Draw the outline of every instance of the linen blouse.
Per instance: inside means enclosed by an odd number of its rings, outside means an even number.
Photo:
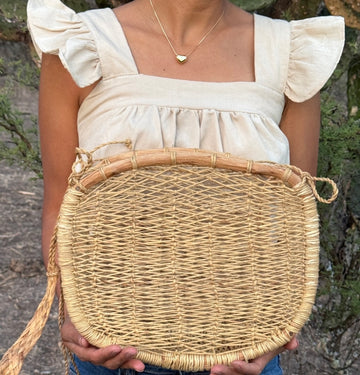
[[[76,13],[58,0],[28,0],[28,25],[37,53],[57,54],[78,86],[85,87],[99,80],[96,86],[86,98],[79,109],[77,126],[80,147],[90,150],[103,143],[131,139],[134,150],[170,147],[181,147],[198,148],[221,152],[228,152],[247,159],[289,163],[289,145],[286,137],[279,127],[286,96],[293,101],[302,102],[310,98],[322,88],[334,70],[340,58],[344,42],[344,23],[341,17],[328,16],[288,22],[281,20],[275,20],[254,14],[255,82],[211,82],[193,81],[144,75],[139,72],[121,25],[112,10],[108,8]],[[129,150],[123,145],[112,145],[99,150],[96,157],[102,157]]]

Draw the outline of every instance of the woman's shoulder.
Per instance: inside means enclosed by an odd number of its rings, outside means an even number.
[[[58,0],[29,0],[27,6],[27,22],[29,31],[35,48],[41,59],[43,53],[47,54],[58,55],[63,65],[70,73],[77,85],[81,87],[88,86],[100,79],[102,75],[100,62],[96,46],[96,42],[93,34],[81,15],[77,13]]]
[[[327,16],[288,21],[268,18],[256,14],[255,19],[257,34],[258,52],[262,54],[263,59],[268,59],[270,65],[276,63],[279,69],[281,88],[285,95],[294,101],[301,102],[310,98],[318,92],[330,77],[339,62],[343,49],[345,37],[345,29],[343,17]],[[260,63],[263,67],[263,73],[267,70],[266,63]]]
[[[344,45],[345,37],[345,27],[343,17],[328,16],[324,16],[294,21],[290,21],[290,51],[288,73],[285,89],[285,94],[293,101],[300,102],[309,99],[313,96],[323,87],[334,71],[341,57]]]
[[[111,8],[95,9],[77,13],[59,0],[29,0],[27,5],[28,27],[33,43],[38,54],[41,58],[43,53],[57,55],[76,83],[80,87],[86,87],[101,79],[113,75],[116,68],[121,74],[132,74],[136,71],[126,39],[121,26]]]

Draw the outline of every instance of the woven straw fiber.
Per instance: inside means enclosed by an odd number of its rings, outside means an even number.
[[[171,150],[124,154],[84,173],[66,193],[58,226],[59,259],[64,297],[71,319],[77,328],[92,344],[100,347],[115,343],[138,348],[139,358],[148,363],[181,370],[204,370],[217,363],[228,363],[238,358],[250,359],[283,345],[301,328],[309,316],[316,292],[318,265],[318,219],[313,191],[307,182],[287,167],[264,163],[252,163],[228,156],[196,151],[175,149]]]

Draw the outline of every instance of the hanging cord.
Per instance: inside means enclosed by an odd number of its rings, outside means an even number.
[[[337,198],[338,194],[338,190],[337,186],[334,181],[328,178],[314,177],[309,176],[311,177],[305,177],[312,190],[314,194],[314,195],[319,202],[328,204],[331,203]],[[323,182],[328,183],[331,185],[332,189],[332,195],[327,199],[323,198],[318,194],[316,186],[316,182]]]
[[[68,182],[69,186],[73,186],[77,187],[81,191],[85,191],[84,187],[80,183],[80,179],[88,172],[90,172],[95,162],[104,162],[104,159],[94,159],[93,156],[95,152],[107,146],[111,145],[120,144],[124,144],[131,152],[132,148],[132,143],[130,139],[126,139],[125,141],[114,141],[101,144],[96,147],[92,150],[88,151],[82,148],[76,148],[76,157],[75,161],[72,166],[72,172],[69,177]]]
[[[70,373],[70,363],[72,363],[73,367],[74,368],[77,375],[80,375],[80,373],[75,362],[74,357],[70,350],[66,347],[63,340],[61,342],[61,348],[65,364],[65,375],[69,375]],[[61,285],[60,287],[59,304],[59,310],[58,321],[59,331],[61,332],[63,326],[65,321],[65,303],[63,294]]]
[[[24,359],[36,343],[40,337],[49,315],[55,294],[59,274],[59,270],[56,264],[55,258],[56,250],[56,235],[57,229],[55,228],[54,233],[51,240],[49,254],[49,259],[47,275],[48,280],[45,294],[37,309],[21,335],[18,339],[4,355],[0,362],[0,375],[18,375],[23,364]]]
[[[338,188],[335,182],[329,178],[319,177],[312,176],[310,173],[302,171],[301,169],[292,165],[291,164],[290,169],[300,176],[302,180],[301,184],[307,183],[310,187],[315,197],[319,202],[329,204],[331,203],[337,198],[338,194]],[[316,182],[323,182],[327,183],[331,186],[332,190],[332,193],[330,197],[326,199],[327,198],[322,198],[319,194],[316,187]]]

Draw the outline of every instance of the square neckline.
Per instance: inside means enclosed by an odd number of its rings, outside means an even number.
[[[114,23],[116,28],[120,31],[121,42],[121,47],[126,49],[127,54],[130,59],[134,69],[136,75],[140,77],[144,77],[148,79],[167,80],[170,82],[188,83],[195,84],[215,84],[219,85],[244,84],[258,84],[258,69],[257,58],[258,54],[257,48],[258,26],[257,18],[259,16],[255,13],[252,14],[253,18],[254,37],[253,40],[254,53],[253,60],[254,75],[255,79],[252,81],[244,81],[240,80],[234,81],[214,81],[192,80],[169,77],[160,76],[141,73],[139,69],[129,44],[124,30],[119,19],[117,17],[113,9],[109,8],[105,8],[112,14],[112,20]]]

